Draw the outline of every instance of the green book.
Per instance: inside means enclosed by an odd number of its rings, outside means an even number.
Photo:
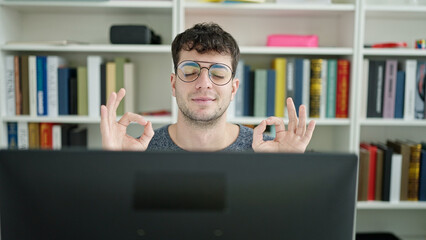
[[[127,59],[123,57],[117,57],[115,58],[116,70],[116,92],[117,92],[122,88],[124,88],[124,65],[127,61]],[[125,97],[120,103],[117,109],[117,116],[123,115],[124,113],[124,105]]]
[[[87,71],[87,67],[78,67],[77,70],[77,111],[78,115],[88,115],[88,92]]]
[[[335,59],[330,59],[328,60],[327,79],[327,86],[326,107],[326,118],[335,118],[336,116],[336,91],[337,71],[337,60]]]
[[[267,91],[267,70],[265,69],[256,69],[255,71],[254,88],[254,116],[257,117],[266,117],[267,97],[266,95]]]

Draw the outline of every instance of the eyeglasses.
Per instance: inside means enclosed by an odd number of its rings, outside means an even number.
[[[192,61],[188,60],[182,62],[178,64],[176,72],[179,78],[184,82],[188,83],[197,80],[200,75],[203,68],[207,69],[209,78],[215,85],[221,86],[225,85],[231,81],[233,73],[230,67],[226,65],[221,63],[217,63],[201,61]],[[211,63],[210,67],[201,67],[199,63]]]

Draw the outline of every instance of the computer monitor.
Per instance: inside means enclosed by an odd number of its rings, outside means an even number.
[[[313,153],[300,154],[246,153],[141,152],[77,151],[19,151],[5,150],[0,152],[0,207],[2,240],[51,239],[145,239],[168,240],[172,239],[199,240],[210,239],[243,240],[276,239],[307,240],[316,239],[339,240],[354,239],[354,228],[357,169],[357,156],[350,154],[335,154]]]

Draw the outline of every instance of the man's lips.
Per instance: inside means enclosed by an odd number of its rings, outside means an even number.
[[[216,100],[215,98],[207,97],[194,97],[193,99],[192,97],[192,101],[198,104],[207,104],[211,103]]]

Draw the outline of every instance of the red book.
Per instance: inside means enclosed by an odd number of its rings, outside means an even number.
[[[340,58],[337,62],[337,70],[336,103],[336,118],[348,118],[349,96],[349,80],[350,68],[350,64],[349,60],[341,59]]]
[[[52,132],[53,124],[51,123],[40,123],[40,148],[45,149],[53,149],[52,136]]]
[[[375,200],[376,177],[376,164],[377,150],[377,146],[372,145],[370,144],[362,143],[361,142],[360,147],[366,149],[371,152],[370,153],[369,169],[368,186],[368,193],[367,200]]]

